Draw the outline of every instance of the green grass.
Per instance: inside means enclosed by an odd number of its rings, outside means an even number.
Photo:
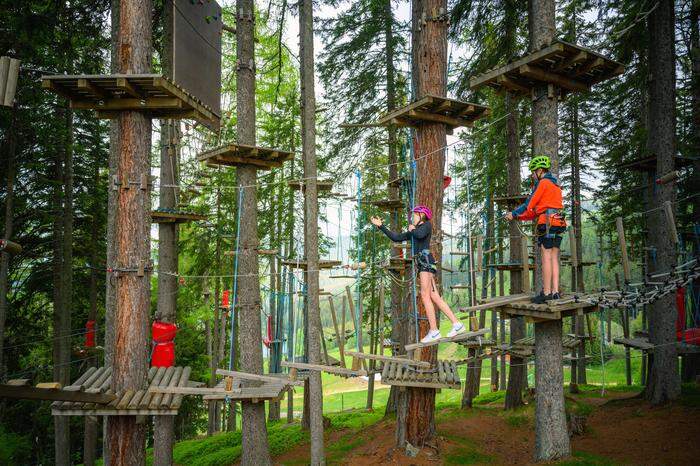
[[[493,463],[495,459],[488,455],[481,453],[478,449],[476,445],[472,440],[456,435],[445,434],[444,437],[453,441],[459,444],[459,446],[448,454],[444,455],[444,465],[463,465],[486,464]]]
[[[529,417],[525,414],[513,414],[505,417],[506,423],[512,427],[517,428],[525,426],[529,423]]]
[[[687,383],[682,385],[682,390],[680,402],[685,406],[689,407],[693,407],[697,408],[700,407],[700,385],[693,383]]]

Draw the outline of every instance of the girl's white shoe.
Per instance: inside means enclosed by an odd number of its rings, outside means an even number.
[[[466,330],[465,326],[461,322],[457,322],[459,323],[454,324],[451,330],[448,332],[447,337],[453,337],[457,335],[465,332]]]
[[[429,331],[427,335],[421,339],[421,343],[428,343],[436,341],[440,339],[441,338],[441,334],[439,330],[434,330],[436,331]]]

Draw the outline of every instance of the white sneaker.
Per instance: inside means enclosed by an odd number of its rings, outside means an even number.
[[[434,330],[436,331],[429,331],[427,335],[421,339],[421,343],[428,343],[436,341],[440,339],[441,338],[441,334],[439,330]]]
[[[448,332],[447,337],[453,337],[457,335],[465,332],[466,330],[465,326],[461,322],[457,322],[459,323],[454,324],[451,330]]]

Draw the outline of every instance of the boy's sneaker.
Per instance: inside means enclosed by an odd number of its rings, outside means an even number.
[[[436,341],[440,339],[441,338],[441,334],[439,330],[434,330],[436,331],[429,331],[426,335],[426,336],[422,338],[420,342],[423,343],[428,343]]]
[[[560,293],[556,292],[550,294],[544,299],[547,301],[552,300],[556,300],[561,299]]]
[[[466,331],[466,329],[463,323],[459,322],[455,324],[453,324],[452,329],[448,332],[447,337],[453,337]]]
[[[540,292],[539,294],[532,298],[531,297],[531,302],[535,304],[544,304],[546,300],[546,298],[543,292]]]

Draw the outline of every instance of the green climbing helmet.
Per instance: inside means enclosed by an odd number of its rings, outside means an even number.
[[[534,157],[533,157],[529,163],[528,167],[530,171],[534,171],[539,168],[543,168],[548,170],[551,166],[551,162],[549,157],[544,155],[539,155]]]

